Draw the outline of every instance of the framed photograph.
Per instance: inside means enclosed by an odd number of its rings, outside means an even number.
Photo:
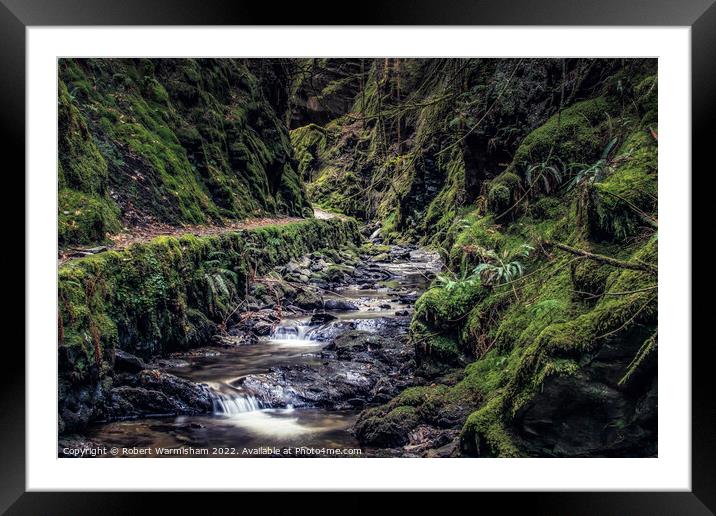
[[[3,400],[3,508],[10,514],[127,513],[136,502],[118,491],[501,491],[506,506],[559,514],[711,514],[715,510],[712,382],[708,345],[692,342],[692,158],[705,157],[713,109],[716,8],[711,0],[693,0],[672,5],[639,1],[394,3],[388,8],[364,4],[349,25],[326,14],[314,18],[301,7],[265,9],[239,2],[44,2],[2,0],[3,68],[3,140],[25,178],[25,350],[10,348]]]

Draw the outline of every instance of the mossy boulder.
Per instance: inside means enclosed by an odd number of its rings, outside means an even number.
[[[413,407],[399,406],[382,415],[379,409],[373,409],[362,413],[354,428],[356,435],[360,442],[366,445],[380,447],[391,447],[404,445],[408,440],[408,433],[417,426],[419,419],[416,411]]]
[[[519,196],[518,190],[521,182],[519,176],[511,172],[505,172],[490,182],[488,189],[488,201],[490,209],[497,215],[502,215],[507,211],[511,209]]]
[[[572,163],[591,163],[596,160],[607,142],[606,137],[608,133],[609,115],[615,109],[609,97],[597,97],[592,99],[577,102],[554,115],[545,123],[526,136],[514,154],[513,167],[523,177],[528,167],[535,164],[559,162],[566,165]]]
[[[458,281],[453,288],[432,287],[421,296],[416,303],[414,316],[414,320],[427,324],[433,327],[447,330],[455,328],[462,317],[487,293],[486,289],[477,282],[462,282]]]

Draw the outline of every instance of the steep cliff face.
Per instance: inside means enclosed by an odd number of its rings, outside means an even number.
[[[291,108],[289,124],[292,129],[312,124],[324,125],[352,110],[356,95],[363,90],[365,83],[365,73],[371,66],[373,60],[362,58],[307,58],[293,60]]]
[[[135,226],[153,222],[202,224],[274,213],[301,215],[308,213],[309,208],[301,181],[297,174],[288,132],[283,120],[286,99],[278,95],[271,99],[250,61],[226,59],[197,60],[193,59],[62,59],[59,64],[59,240],[61,245],[99,243],[123,226]]]

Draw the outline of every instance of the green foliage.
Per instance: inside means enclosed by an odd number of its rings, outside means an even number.
[[[480,264],[474,269],[472,274],[481,278],[486,285],[498,285],[504,283],[509,283],[522,276],[524,269],[522,263],[515,258],[527,258],[534,248],[527,244],[523,244],[516,249],[512,250],[507,249],[500,253],[490,250],[484,253],[484,257],[489,260]]]
[[[598,161],[591,165],[587,166],[575,164],[571,166],[578,169],[569,183],[567,188],[583,187],[601,182],[606,178],[610,171],[610,164],[609,157],[618,139],[612,138],[602,152],[602,154]]]
[[[549,163],[553,160],[559,159],[561,163],[570,163],[592,161],[603,147],[603,137],[608,131],[609,120],[608,115],[612,107],[609,99],[602,97],[578,102],[551,117],[545,124],[537,128],[523,140],[514,155],[513,166],[523,174],[533,163]]]
[[[530,193],[540,193],[549,194],[557,189],[564,180],[565,176],[564,166],[560,164],[556,164],[548,162],[544,162],[528,166],[525,172],[525,182],[530,189]],[[555,161],[559,161],[557,158]]]

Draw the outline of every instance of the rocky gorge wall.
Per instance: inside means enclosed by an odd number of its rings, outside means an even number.
[[[233,312],[247,293],[249,279],[309,252],[327,248],[337,248],[358,243],[360,238],[356,221],[335,218],[328,220],[308,219],[304,221],[208,236],[159,237],[147,243],[134,244],[122,251],[108,251],[72,261],[60,267],[58,279],[58,355],[60,432],[81,428],[98,415],[95,411],[111,388],[116,349],[147,359],[206,344]]]
[[[123,229],[155,223],[182,224],[203,224],[276,214],[301,216],[310,212],[302,181],[298,176],[286,125],[282,122],[284,101],[268,94],[265,82],[270,82],[274,92],[281,92],[281,78],[274,75],[262,79],[262,68],[249,60],[231,59],[60,59],[59,64],[58,120],[59,140],[59,243],[61,247],[102,243],[110,235]]]

